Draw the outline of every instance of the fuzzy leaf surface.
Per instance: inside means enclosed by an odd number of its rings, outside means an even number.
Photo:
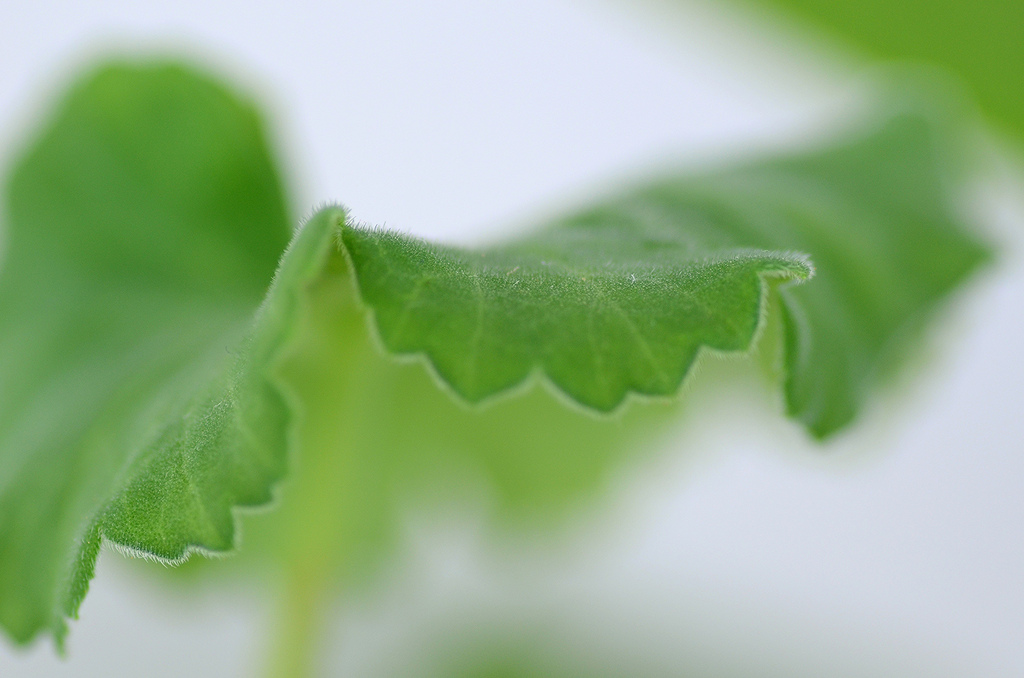
[[[675,394],[701,346],[722,351],[742,351],[749,347],[760,320],[767,277],[804,281],[814,272],[805,256],[779,251],[737,248],[671,214],[647,219],[613,207],[568,220],[516,243],[477,252],[437,246],[392,232],[346,227],[343,240],[353,264],[362,298],[373,311],[375,324],[389,353],[425,353],[441,378],[469,401],[476,402],[519,385],[534,370],[540,371],[573,400],[603,413],[620,406],[627,393],[664,396]]]
[[[269,376],[276,352],[291,330],[295,289],[320,266],[309,266],[332,236],[315,237],[313,223],[286,257],[269,296],[267,290],[291,231],[280,182],[253,105],[207,77],[176,65],[123,63],[104,67],[77,84],[15,167],[7,182],[8,225],[0,282],[0,625],[16,640],[26,642],[42,629],[51,629],[59,641],[87,589],[102,537],[142,554],[178,561],[194,550],[222,551],[234,546],[235,522],[231,508],[268,502],[272,484],[284,474],[288,408]]]

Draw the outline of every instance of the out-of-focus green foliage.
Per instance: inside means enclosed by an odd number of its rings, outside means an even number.
[[[1024,6],[1020,0],[983,0],[972,2],[961,0],[743,0],[749,4],[756,4],[782,10],[795,17],[823,29],[833,36],[881,58],[932,62],[946,68],[967,83],[973,95],[998,126],[1015,134],[1018,140],[1024,139]]]
[[[475,643],[462,639],[457,647],[450,647],[433,661],[427,660],[426,665],[410,671],[408,667],[403,667],[401,675],[407,678],[623,678],[628,675],[638,678],[662,678],[666,674],[645,666],[633,666],[628,673],[603,666],[601,661],[591,656],[581,662],[580,652],[570,647],[555,648],[551,637],[517,637],[513,631],[500,638],[483,639]],[[399,674],[391,673],[389,678],[399,678]]]
[[[947,157],[926,117],[887,108],[884,121],[830,149],[703,176],[673,176],[651,181],[504,246],[471,252],[354,226],[341,208],[326,208],[302,228],[270,281],[289,229],[281,191],[252,108],[208,79],[177,66],[106,67],[76,87],[10,176],[8,248],[0,288],[0,624],[23,642],[45,627],[59,633],[86,591],[102,536],[137,553],[174,560],[196,548],[221,552],[235,545],[231,506],[266,503],[292,449],[292,479],[283,487],[280,510],[247,521],[245,552],[284,575],[290,618],[282,646],[301,652],[333,584],[380,565],[408,497],[432,491],[446,500],[481,484],[493,488],[496,517],[556,516],[601,485],[617,463],[676,408],[668,402],[644,402],[600,417],[538,386],[476,407],[465,404],[510,389],[532,371],[542,371],[576,403],[611,410],[629,392],[673,394],[701,344],[737,352],[750,348],[772,292],[783,315],[787,407],[816,435],[827,435],[853,418],[893,344],[985,257],[985,249],[962,229],[947,200]],[[805,285],[772,290],[763,277],[806,278],[811,271],[802,253],[811,254],[819,275]],[[399,354],[426,353],[444,383]]]

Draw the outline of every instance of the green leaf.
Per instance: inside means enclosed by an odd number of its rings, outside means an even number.
[[[387,350],[396,354],[424,353],[442,380],[472,403],[517,386],[537,369],[576,402],[606,413],[621,404],[627,393],[665,396],[675,394],[701,346],[722,351],[743,351],[749,347],[759,324],[767,277],[804,280],[812,275],[812,267],[803,255],[738,248],[701,224],[687,224],[684,215],[658,214],[654,203],[601,207],[510,245],[473,252],[437,246],[391,232],[346,227],[343,240],[353,264],[362,300],[373,310],[375,325]]]
[[[440,378],[473,403],[515,386],[537,369],[575,401],[603,412],[616,408],[627,394],[669,395],[675,392],[701,346],[721,351],[743,351],[750,346],[761,316],[766,277],[803,280],[813,272],[805,256],[790,252],[808,252],[821,269],[814,284],[781,290],[786,339],[787,409],[820,438],[834,432],[854,418],[886,354],[908,326],[988,256],[985,249],[962,228],[946,194],[943,160],[927,119],[904,112],[854,143],[803,156],[776,160],[705,177],[678,177],[656,180],[554,224],[513,244],[476,251],[435,247],[416,239],[380,230],[346,227],[344,237],[363,301],[371,310],[383,344],[392,354],[425,354]]]
[[[223,550],[232,547],[235,530],[231,506],[263,504],[270,499],[270,485],[284,474],[287,407],[264,373],[291,331],[296,289],[317,270],[323,240],[312,223],[287,256],[257,317],[253,320],[289,236],[288,215],[261,124],[251,104],[209,79],[177,65],[119,64],[102,68],[75,86],[16,167],[8,182],[9,228],[5,263],[0,272],[0,625],[22,643],[46,627],[62,638],[65,616],[74,616],[89,583],[102,535],[132,551],[177,561],[193,550]]]

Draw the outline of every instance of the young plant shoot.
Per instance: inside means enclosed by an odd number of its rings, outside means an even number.
[[[401,496],[446,474],[480,473],[496,488],[497,516],[551,514],[599,488],[607,474],[655,425],[672,417],[671,401],[703,352],[748,352],[767,321],[778,329],[785,412],[820,439],[851,423],[922,319],[990,256],[951,204],[960,174],[959,119],[928,114],[916,99],[883,98],[870,120],[826,148],[702,174],[680,173],[649,178],[510,241],[475,250],[431,243],[406,234],[362,225],[343,206],[325,206],[295,230],[288,200],[256,106],[210,76],[175,63],[119,62],[103,65],[74,84],[27,144],[7,175],[5,247],[0,272],[0,627],[20,644],[48,631],[60,644],[88,589],[102,541],[131,554],[179,564],[193,553],[225,553],[239,547],[238,509],[275,504],[262,530],[247,531],[240,548],[285,573],[287,646],[301,647],[338,581],[372,571],[394,541]]]

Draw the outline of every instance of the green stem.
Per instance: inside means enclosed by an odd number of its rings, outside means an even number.
[[[269,678],[308,678],[315,674],[323,642],[324,627],[337,596],[343,563],[349,550],[348,522],[355,513],[357,494],[352,486],[354,454],[363,448],[352,432],[359,419],[338,416],[356,407],[351,383],[369,363],[364,356],[373,350],[366,337],[364,314],[356,303],[344,259],[340,253],[331,258],[323,274],[306,291],[301,332],[294,341],[293,352],[280,370],[298,407],[298,442],[289,479],[281,493],[281,505],[275,515],[285,534],[275,553],[282,561],[284,585],[265,675]],[[347,360],[324,360],[338,346],[350,346]]]
[[[279,607],[277,623],[273,630],[272,650],[265,675],[269,678],[309,678],[314,675],[315,664],[322,644],[323,629],[327,614],[330,587],[327,581],[327,569],[320,563],[303,562],[294,564],[290,569]]]

